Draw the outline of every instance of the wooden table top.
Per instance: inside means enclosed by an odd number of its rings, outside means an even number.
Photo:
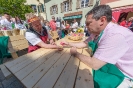
[[[70,48],[64,48],[64,50],[62,51],[58,51],[54,49],[47,49],[41,48],[31,53],[21,56],[14,60],[10,62],[5,63],[5,65],[22,83],[26,88],[94,88],[93,83],[92,73],[91,68],[86,65],[80,61],[79,60],[78,58],[71,56],[70,52]],[[78,49],[78,52],[82,53],[85,55],[89,56],[89,53],[85,50],[87,49]]]

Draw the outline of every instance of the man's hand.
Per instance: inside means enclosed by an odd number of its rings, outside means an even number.
[[[73,46],[70,50],[70,53],[74,56],[76,56],[77,52],[77,49],[74,47]]]
[[[50,44],[52,45],[56,45],[54,41],[52,40],[54,39],[50,39]]]

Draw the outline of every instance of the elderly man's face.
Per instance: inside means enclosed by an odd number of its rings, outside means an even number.
[[[32,23],[31,24],[34,30],[38,31],[39,33],[42,29],[42,26],[40,20],[38,20]]]
[[[103,21],[104,17],[102,17],[98,20],[95,20],[93,17],[93,15],[88,15],[86,19],[86,26],[89,32],[93,34],[98,34],[102,31],[100,31],[105,21],[104,19]]]

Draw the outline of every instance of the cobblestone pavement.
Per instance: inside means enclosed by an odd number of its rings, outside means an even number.
[[[25,88],[19,80],[14,76],[13,75],[7,78],[5,78],[0,68],[0,88]],[[12,58],[5,58],[3,62],[5,63],[6,62],[13,60]],[[22,51],[19,53],[20,52],[16,53],[20,56],[26,54],[25,51]]]
[[[24,87],[16,77],[12,75],[11,77],[7,78],[5,78],[1,70],[0,71],[0,88],[24,88]]]

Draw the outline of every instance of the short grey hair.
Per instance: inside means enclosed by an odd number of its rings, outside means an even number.
[[[96,7],[89,11],[86,15],[87,16],[92,14],[94,19],[97,20],[101,19],[100,18],[100,17],[105,16],[106,16],[107,20],[107,22],[113,21],[112,20],[112,11],[109,5],[100,5]]]

